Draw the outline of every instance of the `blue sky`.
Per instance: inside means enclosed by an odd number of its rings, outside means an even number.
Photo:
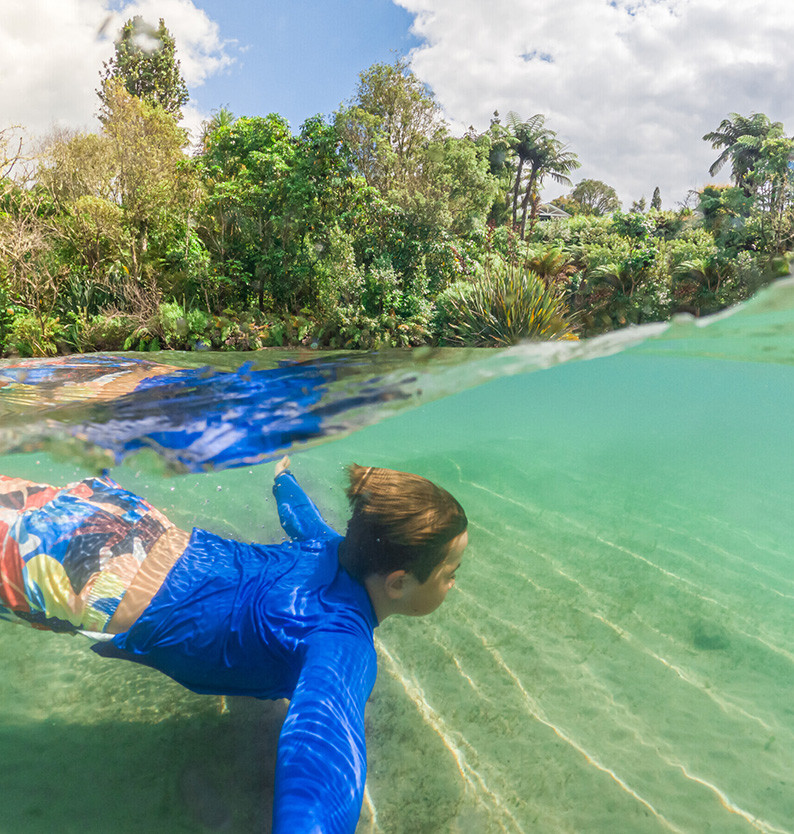
[[[765,113],[794,134],[794,97],[790,93],[794,69],[794,2],[788,0],[445,0],[157,0],[0,0],[0,128],[22,124],[30,142],[56,128],[96,130],[98,70],[113,53],[113,33],[135,13],[154,23],[162,16],[175,37],[192,100],[185,109],[185,125],[197,136],[202,122],[222,105],[238,115],[255,116],[278,111],[296,130],[304,119],[319,112],[328,115],[354,94],[359,73],[378,61],[391,61],[395,52],[408,57],[414,72],[434,93],[453,132],[462,133],[469,125],[485,130],[494,110],[528,117],[539,112],[583,163],[574,179],[597,178],[614,187],[626,207],[660,186],[664,208],[672,208],[711,181],[707,170],[718,154],[701,138],[731,113]],[[568,189],[548,188],[547,199]]]
[[[221,37],[230,42],[226,48],[236,61],[230,68],[191,90],[194,101],[205,112],[225,105],[237,115],[260,115],[275,111],[286,117],[295,130],[305,118],[317,113],[330,114],[354,94],[359,73],[376,62],[393,60],[394,53],[406,54],[420,42],[408,32],[414,17],[390,0],[304,0],[245,2],[241,0],[198,0],[195,4],[219,24]]]

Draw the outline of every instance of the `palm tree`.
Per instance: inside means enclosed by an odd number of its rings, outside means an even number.
[[[693,280],[708,293],[715,294],[726,280],[733,276],[735,269],[734,262],[717,253],[691,259],[680,263],[674,271],[674,277],[684,279],[688,278]]]
[[[713,178],[730,160],[732,168],[731,177],[737,187],[742,187],[749,196],[752,190],[751,175],[755,166],[761,158],[761,152],[764,141],[770,138],[783,137],[783,125],[779,122],[773,122],[764,114],[753,114],[747,118],[736,113],[731,113],[729,118],[722,121],[717,129],[704,135],[703,140],[711,142],[713,149],[723,148],[722,152],[708,170]]]
[[[527,252],[526,265],[528,269],[542,279],[547,287],[548,287],[570,271],[573,265],[573,260],[563,247],[552,247],[537,249],[529,249]]]
[[[521,210],[520,235],[524,239],[528,212],[530,219],[530,232],[535,223],[539,201],[538,192],[546,175],[561,184],[571,185],[571,181],[567,175],[580,166],[577,156],[567,150],[554,131],[545,127],[545,117],[541,114],[535,114],[523,122],[514,111],[507,115],[508,127],[506,132],[511,150],[518,159],[513,187],[512,221],[514,228],[518,223],[519,205]]]
[[[222,105],[219,110],[215,111],[210,119],[204,121],[201,126],[201,131],[198,142],[198,148],[197,153],[206,153],[214,135],[221,129],[231,128],[236,119],[232,111]]]

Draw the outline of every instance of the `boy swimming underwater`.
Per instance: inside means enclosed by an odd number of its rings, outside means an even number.
[[[251,544],[225,539],[203,530],[182,531],[143,500],[105,478],[93,478],[62,489],[0,477],[0,613],[50,630],[89,631],[102,638],[92,647],[102,656],[122,658],[153,666],[195,692],[292,699],[278,745],[273,831],[277,834],[353,832],[361,809],[366,771],[363,710],[376,676],[373,629],[391,614],[422,616],[436,609],[451,588],[467,542],[465,512],[450,494],[419,475],[351,465],[347,493],[352,512],[344,538],[329,527],[288,470],[288,458],[277,463],[274,488],[281,524],[292,541],[271,545]]]

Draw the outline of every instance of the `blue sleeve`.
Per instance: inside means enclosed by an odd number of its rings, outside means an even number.
[[[366,776],[366,751],[364,731],[364,707],[374,684],[377,662],[374,647],[359,638],[335,634],[318,634],[314,644],[309,647],[299,681],[280,735],[275,786],[273,834],[353,834],[360,815]]]
[[[276,478],[273,488],[273,493],[276,499],[279,519],[284,530],[291,539],[301,541],[322,538],[335,537],[339,535],[325,522],[317,508],[300,487],[291,472],[283,472]]]

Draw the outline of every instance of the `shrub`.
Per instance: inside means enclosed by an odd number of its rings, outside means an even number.
[[[164,346],[176,349],[187,348],[189,328],[184,308],[178,302],[161,302],[153,321],[148,324],[148,330],[161,341]]]
[[[2,355],[9,334],[15,311],[11,301],[11,296],[0,282],[0,356]]]
[[[569,316],[567,307],[558,289],[553,286],[547,288],[542,279],[532,272],[510,267],[496,272],[490,271],[470,284],[459,283],[440,296],[440,319],[444,321],[444,332],[440,334],[443,341],[471,346],[507,346],[525,339],[557,339],[574,338],[574,325]]]
[[[56,355],[58,351],[58,343],[63,341],[65,336],[65,330],[59,318],[43,313],[36,313],[32,311],[25,311],[16,314],[11,324],[7,340],[7,345],[21,356],[26,357],[43,357]]]
[[[112,311],[107,311],[103,313],[84,318],[74,315],[69,328],[71,332],[69,342],[77,350],[81,352],[100,351],[116,351],[124,349],[124,345],[136,330],[138,326],[137,320],[132,316]]]

